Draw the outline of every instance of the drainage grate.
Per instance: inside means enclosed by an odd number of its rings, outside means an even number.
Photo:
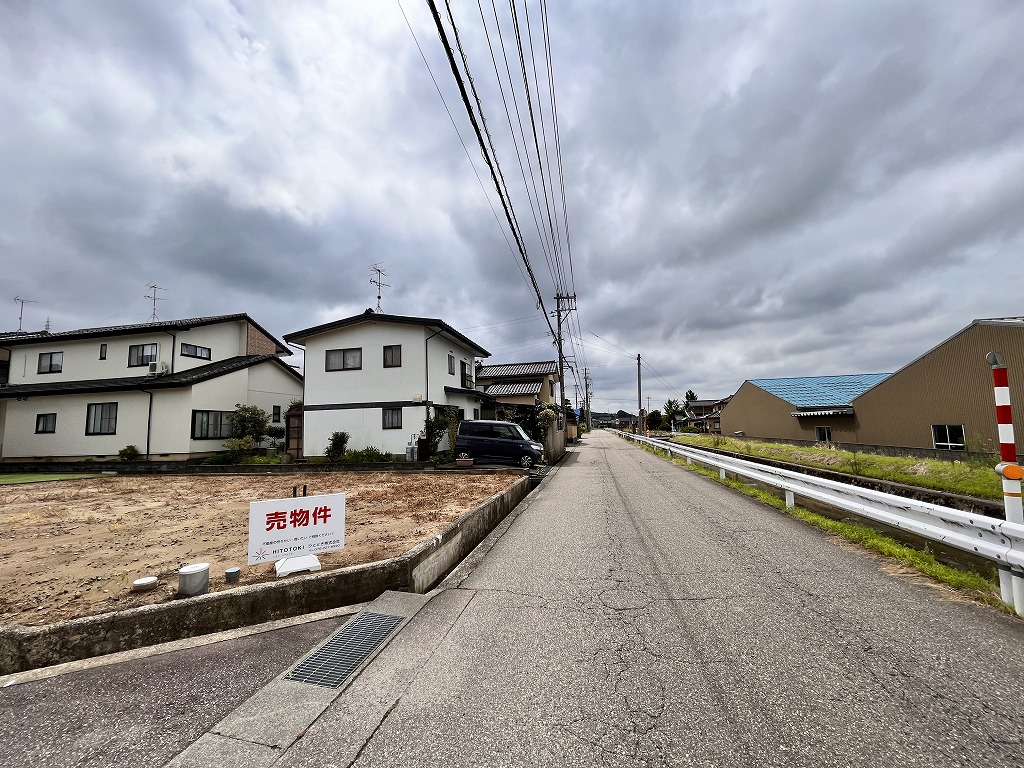
[[[381,646],[403,621],[403,617],[364,612],[340,630],[323,646],[315,651],[299,663],[286,675],[286,679],[334,688],[340,687],[357,668],[377,649]]]

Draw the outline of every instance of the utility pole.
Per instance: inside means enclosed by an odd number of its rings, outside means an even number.
[[[587,367],[584,370],[584,387],[585,403],[587,419],[587,424],[588,430],[592,430],[591,403],[591,391],[589,374]]]
[[[637,356],[637,381],[638,403],[637,426],[638,431],[637,434],[643,434],[642,403],[641,363],[641,357],[639,353]]]
[[[565,401],[564,370],[565,361],[563,351],[562,326],[562,319],[563,313],[567,313],[575,309],[576,294],[569,295],[558,293],[556,299],[557,337],[556,339],[558,354],[560,397],[557,411],[560,415],[559,423],[564,426],[564,405]]]

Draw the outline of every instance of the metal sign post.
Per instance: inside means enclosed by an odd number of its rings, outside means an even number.
[[[344,548],[345,516],[345,493],[250,502],[248,565],[274,561],[278,577],[302,571],[319,571],[321,566],[316,555]]]

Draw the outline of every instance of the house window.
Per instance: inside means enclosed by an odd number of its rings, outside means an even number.
[[[189,357],[208,360],[211,360],[211,348],[183,343],[181,345],[181,355],[184,357]]]
[[[449,352],[448,357],[448,373],[451,375],[455,375],[455,358],[453,354]]]
[[[108,403],[100,403],[88,404],[87,411],[86,435],[111,435],[116,434],[117,410],[118,405],[115,401]]]
[[[382,411],[382,425],[383,429],[398,429],[402,428],[402,408],[384,408]]]
[[[130,345],[129,350],[128,367],[134,367],[145,366],[157,360],[157,344],[151,344]]]
[[[829,443],[832,441],[831,436],[831,428],[827,426],[820,426],[815,428],[816,442]]]
[[[230,437],[230,421],[232,412],[228,411],[192,410],[192,439],[222,439]]]
[[[460,421],[464,421],[465,419],[465,410],[461,408],[459,409],[458,410],[458,420]]]
[[[37,414],[35,431],[37,434],[48,433],[55,433],[56,413],[43,413],[41,414]]]
[[[325,371],[347,370],[362,369],[361,348],[349,348],[347,349],[332,349],[326,351],[325,366]]]
[[[274,405],[272,409],[272,423],[280,423],[281,419],[282,409],[280,405]]]
[[[938,450],[964,450],[965,446],[964,433],[964,429],[963,425],[932,425],[934,447]]]
[[[553,380],[549,380],[549,396],[553,398],[554,398],[555,392],[555,387],[554,382]]]
[[[101,343],[99,347],[99,360],[107,360],[107,343]]]
[[[480,418],[480,409],[478,408],[474,408],[473,411],[473,420],[479,420]]]
[[[474,387],[474,383],[471,371],[468,364],[464,361],[460,361],[461,381],[461,386],[466,389],[471,389]]]
[[[62,362],[63,352],[53,352],[51,353],[40,353],[38,360],[37,373],[60,373],[62,370]]]
[[[386,368],[401,367],[401,345],[387,345],[383,347],[383,366]]]

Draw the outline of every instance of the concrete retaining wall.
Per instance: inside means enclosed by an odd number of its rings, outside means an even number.
[[[320,611],[373,600],[386,590],[424,592],[432,588],[506,517],[532,489],[530,478],[522,477],[507,490],[482,502],[438,535],[401,556],[365,565],[291,577],[278,582],[251,585],[200,596],[39,627],[0,626],[0,675],[7,674]]]

